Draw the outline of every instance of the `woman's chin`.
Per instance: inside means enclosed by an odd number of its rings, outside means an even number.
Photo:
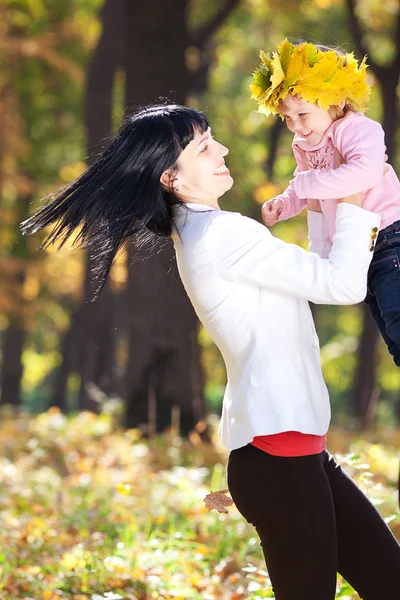
[[[225,189],[223,193],[224,193],[230,190],[232,187],[234,183],[234,179],[230,176],[232,175],[229,175],[225,177],[226,181],[224,181],[224,185]]]

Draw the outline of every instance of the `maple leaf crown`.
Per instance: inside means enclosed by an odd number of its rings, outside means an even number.
[[[332,106],[339,106],[344,102],[350,110],[364,111],[370,95],[370,88],[366,80],[366,57],[359,63],[352,52],[342,54],[335,50],[318,47],[311,43],[306,42],[295,46],[286,39],[272,54],[260,51],[261,63],[253,74],[253,81],[250,87],[252,94],[252,98],[258,102],[258,110],[266,115],[279,114],[279,103],[290,94],[300,97],[306,102],[314,103],[324,110],[328,110]]]

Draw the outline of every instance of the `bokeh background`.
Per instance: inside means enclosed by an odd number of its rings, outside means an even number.
[[[229,515],[206,514],[200,500],[207,490],[225,486],[224,466],[227,457],[215,433],[225,382],[225,370],[219,352],[195,318],[179,281],[170,244],[164,244],[156,254],[137,256],[130,247],[118,257],[106,287],[94,303],[91,269],[96,258],[78,249],[39,249],[44,236],[21,237],[19,227],[46,195],[73,180],[105,148],[124,117],[133,107],[167,98],[206,111],[216,138],[230,149],[227,161],[236,186],[222,199],[221,207],[260,219],[261,203],[285,189],[294,169],[290,135],[280,120],[259,115],[248,91],[252,72],[258,65],[258,50],[274,48],[285,38],[332,45],[368,58],[370,82],[373,89],[368,115],[384,124],[388,157],[399,173],[400,6],[397,0],[147,0],[0,0],[0,358],[1,362],[0,433],[0,532],[2,536],[0,598],[140,598],[227,598],[273,598],[256,538],[232,508]],[[313,306],[321,347],[322,365],[334,409],[330,446],[378,504],[397,534],[396,509],[397,450],[400,442],[400,370],[393,365],[364,304],[351,307]],[[288,241],[307,247],[305,215],[277,225],[273,233]],[[357,598],[343,581],[337,589],[342,598]]]

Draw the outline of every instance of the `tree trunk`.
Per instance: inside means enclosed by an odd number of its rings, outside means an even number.
[[[128,426],[147,425],[149,432],[162,430],[170,425],[175,406],[179,408],[181,433],[187,434],[205,414],[203,394],[203,381],[200,364],[200,353],[197,341],[197,319],[184,290],[178,275],[171,242],[167,241],[160,253],[154,253],[150,260],[132,262],[134,257],[131,252],[128,281],[129,329],[129,363],[127,371],[125,388],[128,402],[126,418]],[[185,101],[188,83],[185,61],[186,35],[185,0],[158,0],[145,4],[139,0],[129,0],[126,5],[128,26],[126,103],[129,107],[155,102],[161,97],[166,97],[181,104]]]
[[[396,136],[398,121],[398,110],[397,89],[399,74],[393,71],[393,69],[389,69],[381,75],[381,86],[383,105],[383,123],[382,125],[385,132],[385,141],[387,149],[387,154],[390,162],[394,161],[396,156]]]
[[[88,69],[85,105],[85,124],[87,132],[87,143],[89,151],[89,163],[93,161],[112,132],[112,103],[115,74],[123,61],[124,33],[124,0],[107,0],[102,11],[103,32]],[[108,394],[116,391],[116,383],[114,375],[115,351],[115,341],[112,306],[112,292],[108,282],[96,302],[92,303],[93,289],[91,274],[94,257],[89,255],[87,259],[83,301],[78,319],[82,325],[80,339],[80,357],[79,372],[81,380],[78,404],[80,409],[97,411],[99,407],[88,392],[88,383],[94,383]],[[71,351],[76,351],[76,348],[71,347]]]
[[[275,169],[275,165],[277,157],[279,146],[280,141],[282,134],[285,129],[285,125],[281,118],[276,117],[273,125],[268,131],[268,156],[265,163],[265,168],[266,176],[270,181],[274,181]]]
[[[396,134],[398,121],[397,88],[400,72],[400,13],[398,13],[393,39],[396,50],[392,63],[387,66],[382,66],[374,62],[368,47],[364,43],[362,27],[356,12],[356,0],[347,0],[350,30],[361,56],[368,55],[368,61],[371,69],[376,76],[380,84],[383,104],[383,125],[388,157],[390,162],[394,161],[396,154]],[[353,391],[353,401],[354,413],[358,417],[363,428],[374,422],[376,408],[379,396],[374,389],[376,378],[377,359],[376,359],[378,332],[376,326],[372,324],[372,319],[366,306],[363,304],[363,333],[361,337],[358,351],[355,378],[355,385]]]
[[[69,412],[68,396],[68,391],[67,387],[69,375],[74,372],[79,372],[79,360],[77,359],[79,346],[80,324],[79,319],[80,311],[72,311],[69,328],[62,337],[60,348],[62,359],[60,366],[58,368],[55,376],[53,405],[59,407],[61,411],[65,413]]]
[[[371,414],[370,404],[374,397],[374,393],[376,374],[377,358],[377,354],[376,350],[378,337],[378,330],[371,316],[367,304],[362,304],[362,312],[363,328],[359,344],[353,394],[354,398],[354,409],[355,415],[358,419],[360,424],[363,429],[372,424],[373,418],[373,414]],[[367,415],[369,415],[369,423],[367,423]]]
[[[15,406],[20,406],[21,402],[21,396],[20,392],[23,369],[21,360],[23,348],[26,338],[26,331],[22,325],[21,320],[11,322],[4,334],[2,354],[3,354],[2,367],[2,377],[1,404],[9,404]]]
[[[366,429],[372,426],[375,421],[376,411],[379,398],[376,388],[377,352],[379,332],[371,316],[367,305],[363,304],[362,309],[362,315],[363,327],[359,345],[353,392],[353,400],[354,414],[358,419],[362,429]],[[389,69],[380,75],[383,101],[383,127],[385,131],[385,140],[389,162],[394,161],[396,149],[397,112],[397,97],[396,93],[398,76]]]
[[[21,383],[23,371],[22,362],[22,352],[26,337],[26,326],[25,311],[26,303],[23,292],[23,286],[26,276],[26,266],[21,266],[15,276],[15,299],[13,313],[9,315],[9,325],[3,336],[1,375],[1,404],[10,404],[16,406],[21,405]],[[17,199],[16,209],[17,213],[15,239],[10,252],[10,258],[18,259],[21,263],[26,261],[28,257],[27,240],[21,233],[18,226],[21,221],[27,218],[31,199],[31,195],[26,195]]]

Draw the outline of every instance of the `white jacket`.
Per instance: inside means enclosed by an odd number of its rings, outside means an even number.
[[[245,216],[192,203],[185,207],[174,207],[174,229],[173,238],[179,271],[183,284],[199,318],[221,351],[226,367],[228,381],[224,397],[220,429],[223,444],[230,450],[246,445],[256,436],[292,431],[320,435],[327,433],[330,419],[329,397],[320,368],[319,344],[308,301],[324,304],[352,304],[362,301],[366,294],[367,271],[372,257],[370,250],[371,236],[379,225],[380,217],[366,210],[345,203],[338,206],[334,243],[328,259],[324,259],[295,245],[286,243],[275,237],[261,224]]]

